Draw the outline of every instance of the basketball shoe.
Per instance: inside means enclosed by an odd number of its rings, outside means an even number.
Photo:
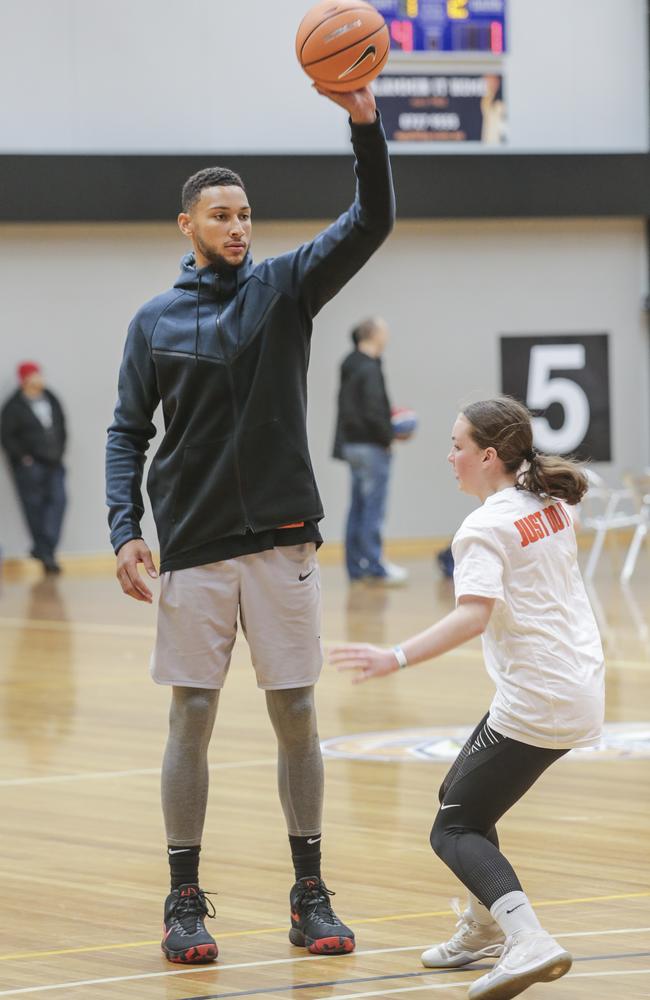
[[[207,900],[204,891],[194,884],[188,884],[170,892],[165,902],[164,912],[162,950],[168,960],[175,963],[194,964],[206,963],[216,960],[218,953],[217,943],[204,926],[205,916],[215,917],[215,909],[211,902]]]
[[[291,943],[300,947],[306,947],[312,954],[339,954],[353,952],[355,945],[354,932],[340,921],[332,909],[329,897],[335,894],[329,890],[320,878],[308,876],[300,879],[293,886],[290,893],[291,925],[289,936]]]
[[[505,936],[496,922],[486,925],[473,921],[469,909],[462,912],[459,899],[452,899],[451,907],[459,918],[456,925],[458,929],[449,941],[433,947],[422,953],[421,960],[425,967],[436,968],[453,968],[466,965],[484,958],[499,957],[503,951]]]
[[[566,951],[545,931],[520,932],[507,939],[500,961],[492,970],[474,982],[469,989],[469,1000],[511,1000],[535,983],[552,981],[561,977],[572,967],[572,956]]]

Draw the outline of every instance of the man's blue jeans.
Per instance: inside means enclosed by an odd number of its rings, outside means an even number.
[[[35,460],[29,465],[16,464],[13,469],[17,490],[33,542],[32,554],[38,559],[52,560],[58,544],[66,505],[64,468],[60,463],[52,465]]]
[[[367,576],[384,577],[386,572],[382,559],[382,528],[386,507],[391,459],[391,450],[378,445],[349,443],[343,446],[343,455],[351,470],[351,499],[347,521],[345,542],[347,571],[350,579],[360,579]]]

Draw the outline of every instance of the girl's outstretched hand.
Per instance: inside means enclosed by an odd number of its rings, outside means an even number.
[[[347,645],[336,646],[329,652],[329,659],[338,671],[356,671],[356,675],[351,681],[356,684],[376,677],[384,676],[397,670],[398,666],[396,657],[392,650],[388,650],[365,643],[356,643]]]

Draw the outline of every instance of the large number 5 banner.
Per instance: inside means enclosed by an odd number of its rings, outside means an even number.
[[[540,451],[600,461],[611,461],[611,433],[608,345],[608,334],[591,335],[505,336],[500,337],[502,392],[522,400],[534,414],[533,420],[535,445]]]

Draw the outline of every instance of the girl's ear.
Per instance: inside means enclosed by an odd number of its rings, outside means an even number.
[[[496,450],[492,447],[488,447],[485,451],[482,460],[484,462],[493,461],[497,456]]]

